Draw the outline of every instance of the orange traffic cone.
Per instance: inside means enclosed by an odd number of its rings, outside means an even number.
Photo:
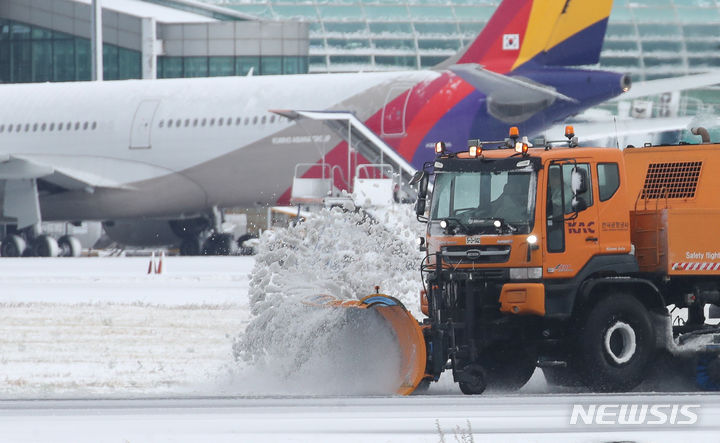
[[[160,256],[158,265],[156,270],[156,274],[160,274],[162,273],[163,263],[164,255],[165,257],[164,251],[162,251]]]
[[[154,270],[153,268],[155,255],[154,252],[153,252],[151,256],[148,268],[148,270],[147,274],[152,274]]]

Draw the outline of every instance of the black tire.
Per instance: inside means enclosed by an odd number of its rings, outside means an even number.
[[[58,239],[58,245],[60,249],[60,256],[65,257],[79,257],[82,250],[82,246],[80,242],[76,237],[68,235],[64,235]]]
[[[57,257],[60,251],[57,240],[50,236],[46,235],[41,235],[32,240],[32,252],[33,256],[40,257]]]
[[[618,293],[605,297],[589,310],[577,334],[576,353],[579,375],[584,384],[592,390],[599,392],[617,392],[628,391],[634,388],[644,379],[648,365],[655,353],[655,333],[649,312],[644,305],[630,294]]]
[[[457,382],[462,393],[466,395],[480,395],[486,390],[487,386],[486,377],[483,368],[478,365],[472,365],[463,369],[463,381]]]
[[[535,353],[528,350],[511,348],[500,346],[482,352],[482,366],[485,373],[488,389],[492,390],[515,391],[519,389],[529,381],[536,369],[537,357]]]
[[[26,249],[26,242],[22,237],[12,234],[5,237],[5,238],[0,246],[0,254],[4,257],[21,257]]]

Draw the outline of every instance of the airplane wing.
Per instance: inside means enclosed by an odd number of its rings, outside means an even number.
[[[584,122],[572,123],[575,131],[581,143],[588,141],[632,135],[650,134],[660,132],[688,129],[692,125],[693,121],[693,117],[676,117],[671,118],[631,119],[620,119],[616,121],[590,122]],[[561,139],[564,129],[564,125],[560,125],[549,129],[545,132],[547,139]]]
[[[694,89],[720,84],[720,70],[706,73],[681,77],[677,77],[639,82],[633,84],[630,90],[612,99],[611,101],[631,100],[642,97],[670,92]]]
[[[125,188],[127,187],[111,180],[89,172],[61,166],[57,166],[44,162],[13,155],[0,156],[0,180],[8,180],[41,179],[57,186],[70,190],[86,189],[98,187],[115,188]]]
[[[573,103],[580,103],[575,99],[558,92],[554,88],[517,77],[513,77],[496,73],[485,69],[481,66],[476,64],[451,65],[448,69],[470,84],[479,91],[488,96],[505,103],[522,103],[540,101],[544,99],[558,99]]]

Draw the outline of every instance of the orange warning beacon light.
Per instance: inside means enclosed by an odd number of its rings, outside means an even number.
[[[574,127],[571,125],[567,125],[565,128],[565,137],[569,139],[571,139],[575,136]]]
[[[519,131],[518,127],[514,126],[513,126],[509,128],[509,136],[511,139],[515,139],[519,138]]]

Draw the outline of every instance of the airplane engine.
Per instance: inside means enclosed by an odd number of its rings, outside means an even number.
[[[177,246],[183,239],[176,234],[176,230],[172,225],[173,221],[152,219],[137,219],[135,220],[127,220],[109,221],[103,222],[103,227],[106,233],[112,240],[125,246],[144,247]]]

